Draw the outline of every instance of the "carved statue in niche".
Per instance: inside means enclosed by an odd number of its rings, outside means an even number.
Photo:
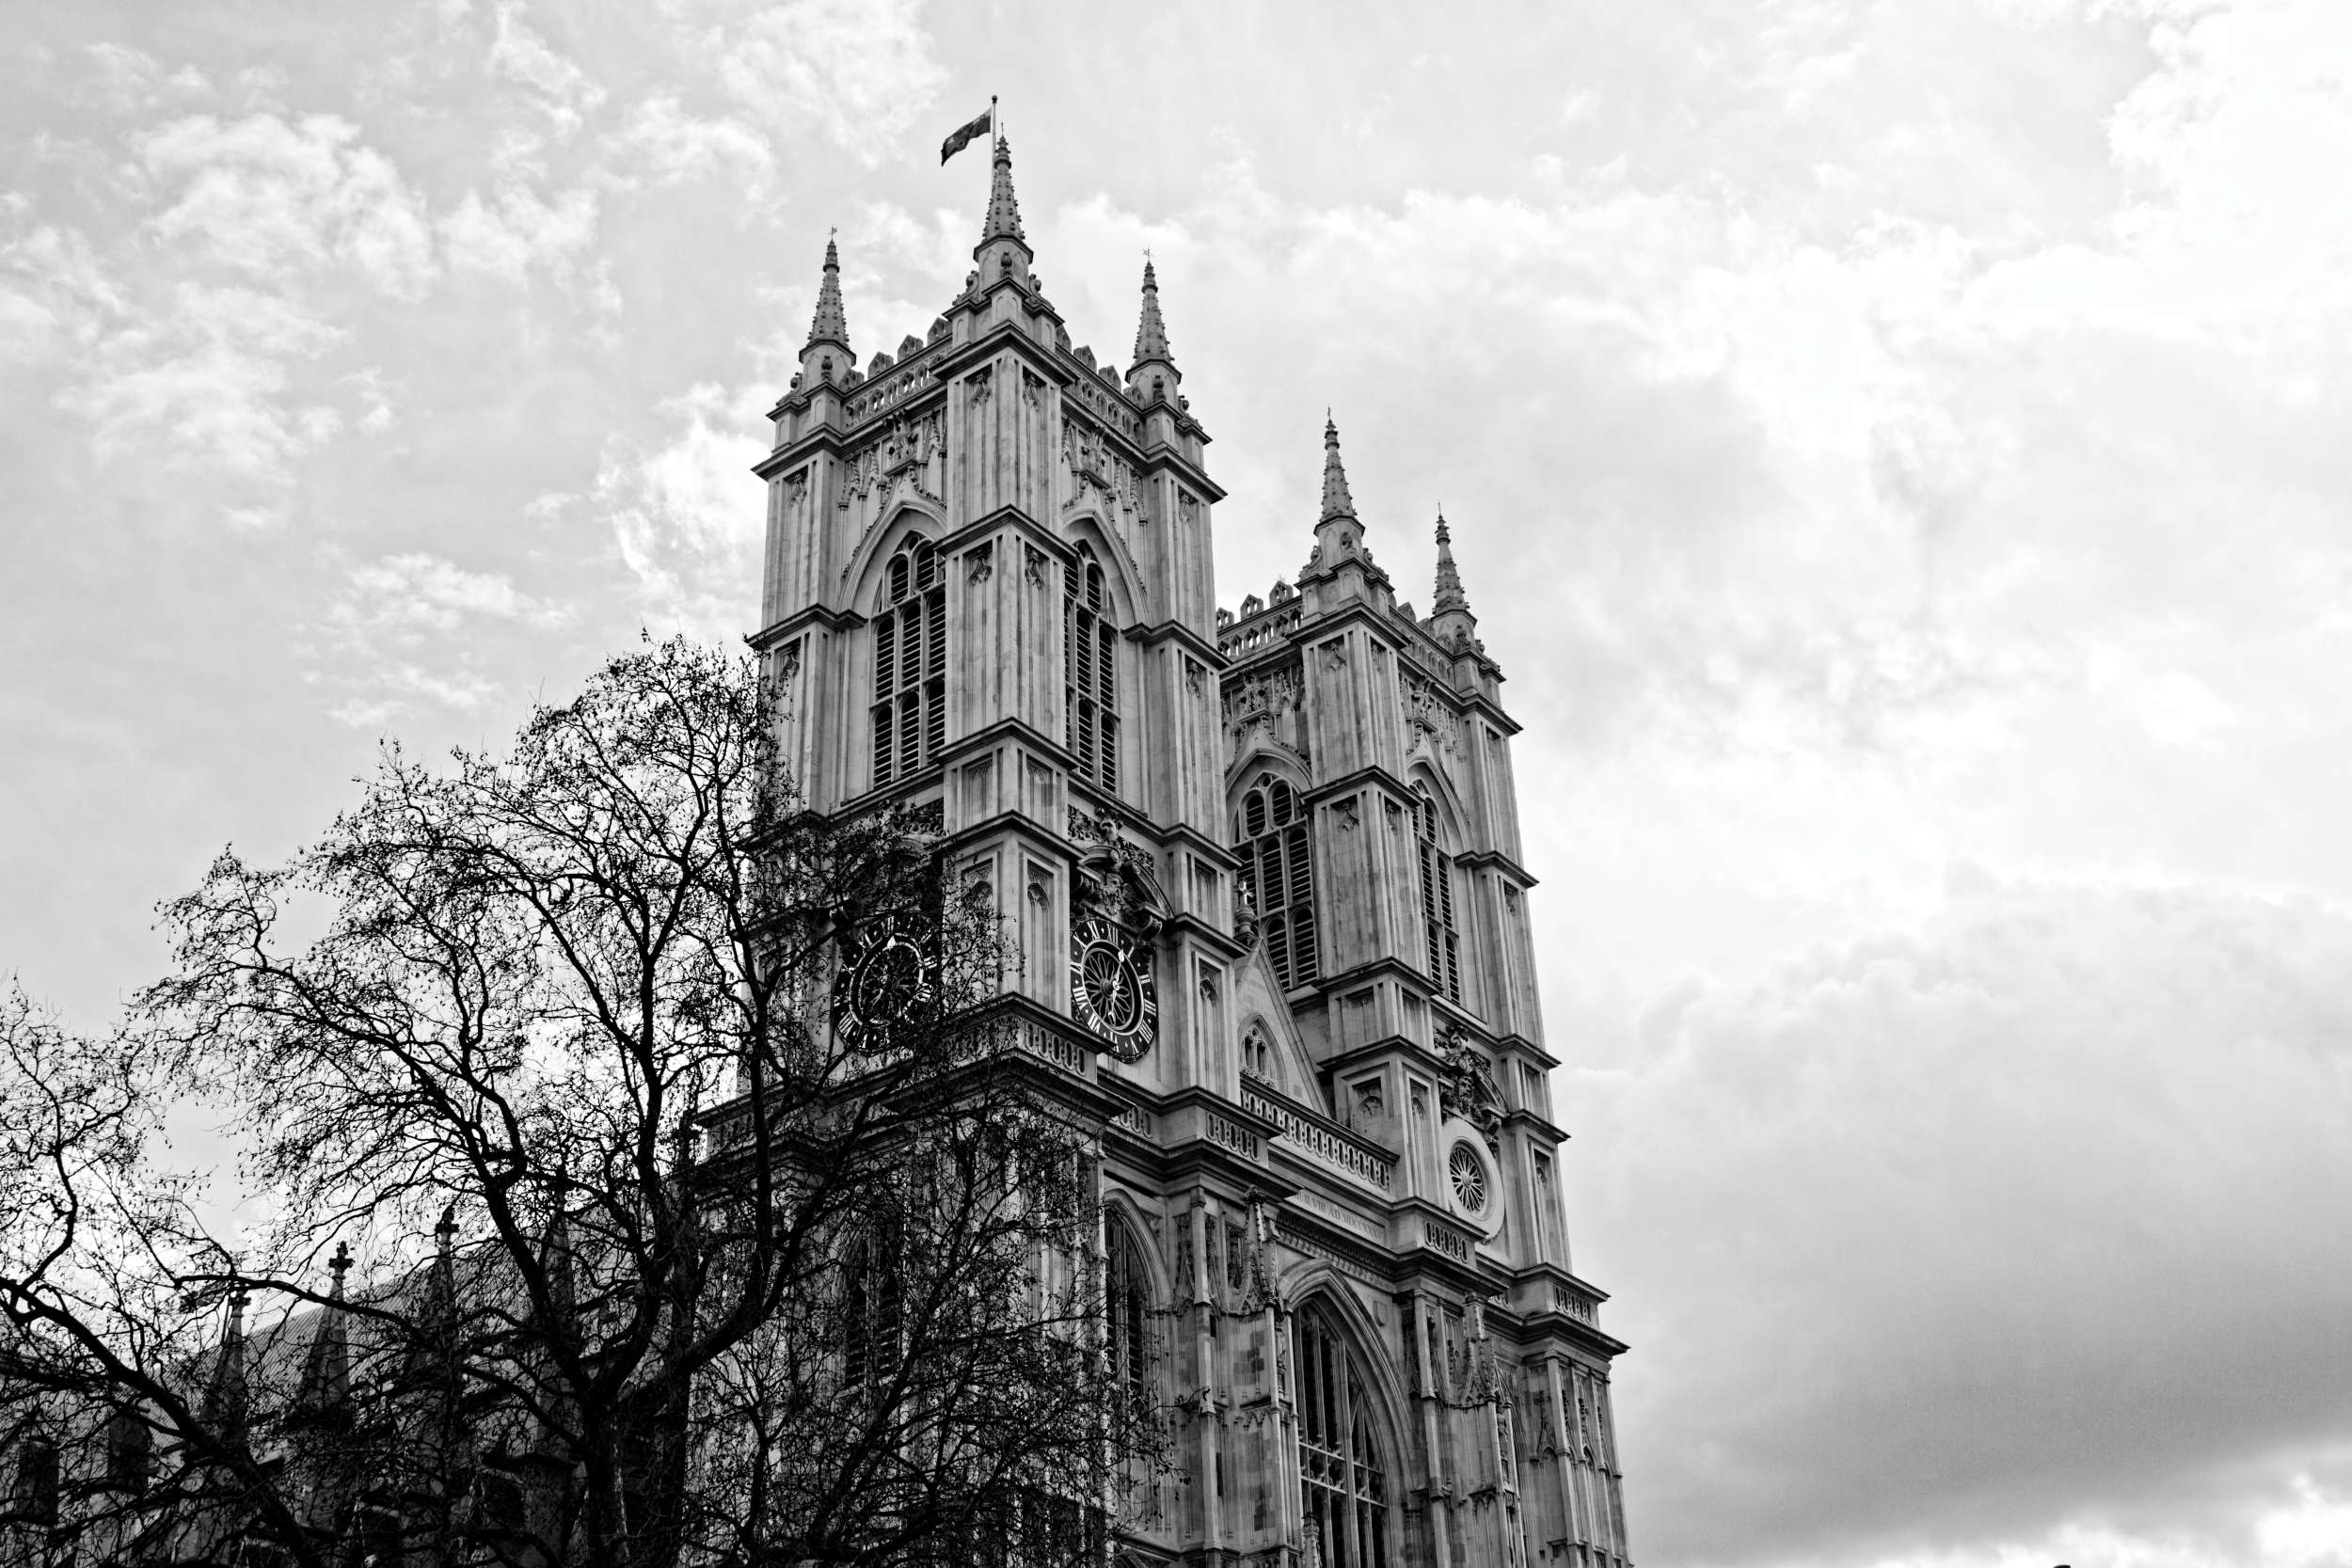
[[[1439,1109],[1441,1117],[1459,1117],[1475,1126],[1491,1148],[1497,1144],[1504,1108],[1486,1059],[1455,1026],[1448,1025],[1438,1041],[1439,1063]]]
[[[1431,742],[1451,752],[1459,752],[1458,723],[1451,709],[1438,695],[1433,682],[1409,671],[1400,671],[1403,675],[1402,705],[1409,737],[1427,736]]]

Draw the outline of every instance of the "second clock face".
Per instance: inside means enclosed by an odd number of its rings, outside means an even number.
[[[1140,951],[1115,927],[1104,921],[1089,921],[1073,932],[1072,967],[1072,996],[1074,1014],[1120,1061],[1132,1062],[1140,1059],[1153,1042],[1156,1032],[1156,996],[1149,950]]]
[[[849,1025],[860,1049],[871,1051],[882,1047],[896,1028],[908,1021],[935,995],[923,949],[909,935],[886,927],[866,942],[849,967],[844,1022]]]

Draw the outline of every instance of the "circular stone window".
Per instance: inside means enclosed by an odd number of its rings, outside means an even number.
[[[1455,1205],[1465,1214],[1474,1216],[1483,1215],[1487,1206],[1489,1183],[1485,1163],[1467,1142],[1456,1142],[1449,1157],[1448,1177]]]

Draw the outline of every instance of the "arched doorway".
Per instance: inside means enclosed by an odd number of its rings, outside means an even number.
[[[1311,1302],[1295,1317],[1294,1334],[1297,1369],[1301,1494],[1307,1518],[1319,1534],[1325,1568],[1391,1568],[1395,1560],[1386,1461],[1367,1377],[1359,1355],[1327,1307]]]

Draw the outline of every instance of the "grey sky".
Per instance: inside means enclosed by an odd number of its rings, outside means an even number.
[[[89,1024],[163,961],[148,915],[227,842],[266,858],[327,819],[387,733],[417,751],[494,739],[644,626],[734,637],[754,613],[762,424],[806,325],[827,229],[839,227],[852,341],[863,357],[922,330],[961,282],[985,197],[985,158],[936,165],[939,137],[1002,94],[1037,267],[1079,341],[1123,358],[1148,245],[1189,395],[1216,438],[1221,594],[1232,605],[1305,559],[1329,405],[1374,552],[1424,607],[1438,504],[1513,705],[1572,1177],[1578,1268],[1612,1290],[1629,1518],[1644,1562],[2310,1567],[2352,1558],[2352,7],[2331,0],[1616,0],[1521,8],[768,4],[159,7],[8,5],[0,83],[0,966]]]

